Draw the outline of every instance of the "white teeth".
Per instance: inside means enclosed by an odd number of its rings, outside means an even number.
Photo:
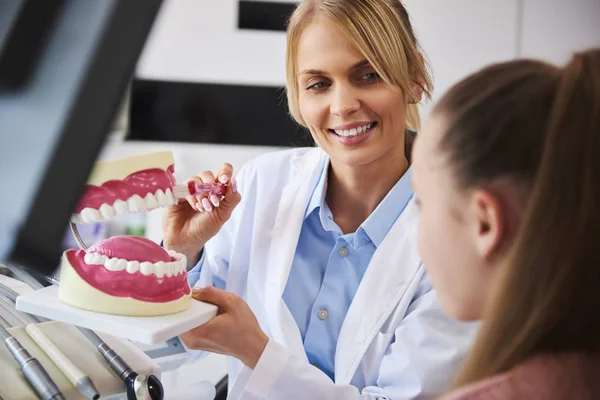
[[[108,270],[113,271],[122,271],[126,268],[127,262],[126,260],[122,259],[114,258],[110,258],[105,261],[104,265]]]
[[[152,263],[148,262],[143,262],[141,263],[140,264],[140,272],[144,275],[149,275],[155,272],[154,266]]]
[[[167,189],[164,193],[163,191],[159,189],[155,194],[156,199],[158,204],[158,206],[169,206],[177,203],[170,189]]]
[[[92,265],[97,264],[103,264],[106,259],[106,257],[97,253],[91,252],[86,252],[85,256],[84,257],[84,261],[88,264]]]
[[[166,274],[166,272],[167,268],[165,263],[161,261],[158,262],[154,264],[155,271],[155,275],[159,278],[163,278]]]
[[[145,204],[148,209],[152,209],[157,207],[158,205],[156,199],[153,194],[149,193],[148,193],[144,199]]]
[[[175,252],[169,251],[169,254],[176,260],[168,262],[159,261],[155,263],[145,261],[140,263],[139,261],[129,261],[119,258],[110,258],[104,255],[94,252],[85,252],[84,260],[87,264],[94,265],[103,265],[108,271],[121,271],[126,270],[128,273],[133,274],[139,271],[146,276],[153,274],[160,279],[166,276],[170,277],[178,275],[186,271],[186,256]]]
[[[115,216],[117,214],[116,213],[115,209],[111,206],[107,204],[103,204],[100,209],[100,213],[105,219],[109,219]]]
[[[355,128],[348,130],[334,130],[335,133],[340,136],[345,137],[353,137],[358,135],[367,131],[371,128],[373,124],[371,123],[366,125]]]
[[[123,259],[118,259],[116,266],[116,270],[119,271],[125,270],[127,267],[127,260]]]
[[[156,199],[159,206],[163,206],[166,205],[168,200],[167,199],[164,192],[160,189],[155,193],[155,195]]]
[[[167,205],[172,205],[176,204],[176,201],[173,195],[171,190],[169,189],[168,188],[165,194],[165,195],[167,199],[168,203]]]
[[[145,202],[144,201],[140,196],[136,194],[129,198],[127,202],[128,206],[130,212],[135,212],[133,213],[139,212],[143,210],[145,206]]]
[[[105,268],[111,271],[116,271],[116,267],[118,259],[116,258],[110,258],[104,262],[104,266],[107,267]]]
[[[140,263],[136,261],[128,261],[126,265],[126,269],[128,273],[132,274],[139,271],[140,269]]]
[[[172,263],[165,263],[165,274],[168,278],[169,277],[173,276],[174,272],[174,267]]]
[[[94,209],[88,208],[87,208],[82,211],[81,216],[82,220],[85,222],[94,222],[101,221],[102,217],[99,211]]]
[[[134,195],[126,201],[120,200],[116,200],[112,206],[105,203],[101,206],[99,210],[88,208],[83,209],[80,214],[73,214],[71,218],[71,222],[76,223],[82,223],[97,222],[107,220],[121,214],[138,212],[176,204],[177,200],[170,189],[164,191],[160,189],[153,194],[149,193],[143,198],[138,195]]]
[[[128,203],[122,200],[116,200],[113,206],[114,207],[117,214],[122,214],[128,212]]]

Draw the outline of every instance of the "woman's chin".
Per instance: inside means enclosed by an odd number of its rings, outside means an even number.
[[[321,148],[330,155],[331,159],[343,165],[354,167],[360,167],[376,163],[385,159],[386,155],[390,153],[390,145],[386,143],[378,143],[374,140],[370,140],[359,146],[354,146],[350,147],[342,145],[336,142],[327,143],[328,146]]]
[[[377,161],[382,155],[375,153],[369,149],[338,150],[337,149],[327,153],[330,155],[331,159],[340,164],[350,167],[363,167],[367,165],[371,164]]]

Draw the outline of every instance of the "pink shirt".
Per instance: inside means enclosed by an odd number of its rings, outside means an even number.
[[[585,400],[600,399],[600,357],[582,354],[565,354],[563,355],[550,355],[537,357],[518,366],[505,373],[496,375],[460,388],[442,396],[440,400],[556,400],[569,399]]]

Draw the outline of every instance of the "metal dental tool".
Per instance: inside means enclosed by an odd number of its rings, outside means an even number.
[[[69,224],[71,232],[81,250],[87,250],[87,247],[83,241],[78,231],[76,224],[72,222]]]
[[[10,288],[1,283],[0,284],[0,296],[4,296],[13,302],[13,303],[16,302],[16,298],[20,295],[19,294]]]
[[[100,395],[91,378],[88,376],[67,357],[46,335],[36,324],[37,321],[32,316],[13,310],[12,315],[20,321],[25,327],[26,332],[47,355],[80,393],[87,398],[94,400],[99,399]],[[8,300],[0,296],[0,306],[7,310],[14,306],[14,301],[16,297]],[[7,290],[15,293],[0,283],[0,293]]]
[[[126,385],[127,391],[127,400],[162,400],[164,397],[164,389],[159,379],[153,375],[140,375],[132,370],[127,363],[96,334],[92,330],[77,327],[81,332],[85,336],[93,343],[112,369]]]
[[[22,346],[18,340],[11,335],[6,330],[9,326],[6,320],[0,317],[0,337],[15,359],[19,364],[23,374],[35,391],[39,398],[46,400],[64,400],[65,398],[38,360],[30,355],[26,349]]]
[[[44,287],[44,286],[31,275],[29,273],[22,269],[10,264],[2,264],[14,274],[20,280],[34,289],[40,289]]]
[[[95,400],[99,399],[100,395],[91,378],[88,376],[71,361],[33,322],[26,326],[26,331],[29,335],[48,356],[55,364],[79,392],[87,398]]]

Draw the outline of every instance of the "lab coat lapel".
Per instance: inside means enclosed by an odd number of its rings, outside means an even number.
[[[416,247],[416,226],[414,205],[411,201],[394,224],[374,254],[350,307],[342,326],[336,349],[335,362],[335,371],[336,383],[349,384],[353,377],[366,351],[374,337],[402,299],[411,282],[417,278],[417,273],[420,262]]]
[[[311,191],[319,176],[319,167],[324,160],[325,155],[320,149],[313,149],[293,160],[295,178],[283,190],[271,236],[271,244],[268,256],[265,292],[265,302],[270,329],[274,340],[286,347],[297,356],[306,358],[301,335],[293,316],[285,304],[282,296],[286,286],[296,249],[304,217],[305,210],[308,203]]]

